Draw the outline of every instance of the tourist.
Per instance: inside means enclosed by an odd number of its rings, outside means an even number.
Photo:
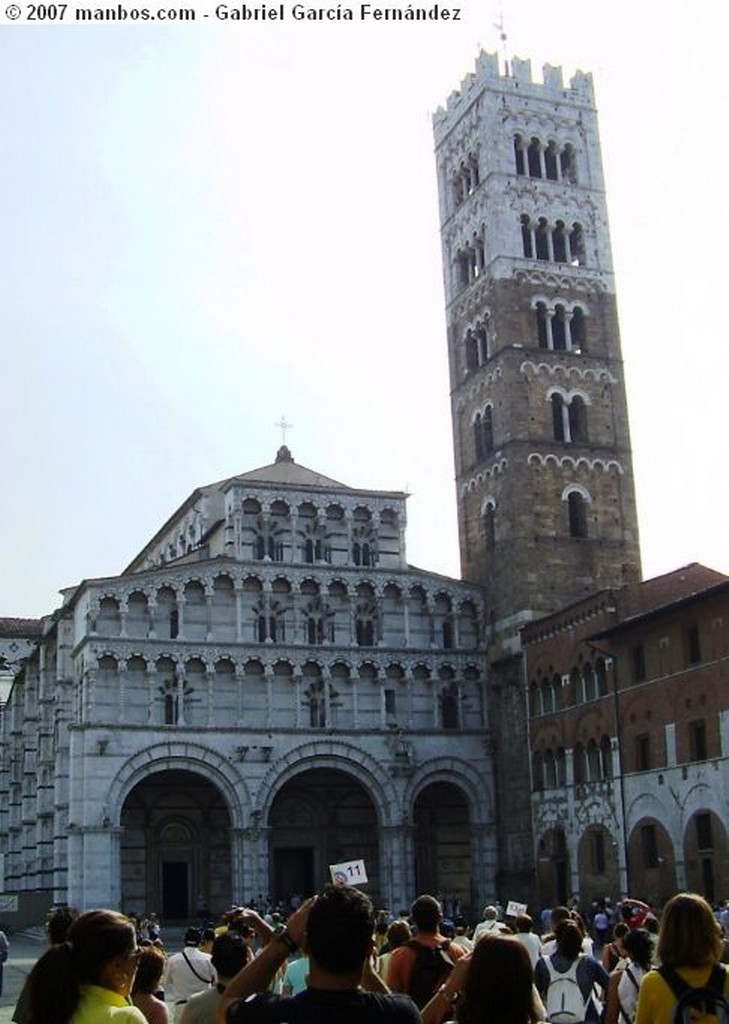
[[[406,943],[411,940],[411,931],[407,920],[399,919],[394,921],[389,925],[386,937],[386,941],[381,948],[378,960],[378,972],[383,979],[387,979],[392,952]]]
[[[230,981],[252,957],[252,955],[241,934],[235,931],[230,931],[216,937],[213,944],[211,956],[211,963],[217,974],[217,984],[203,992],[191,996],[183,1010],[180,1024],[215,1024],[218,1004],[227,985]]]
[[[614,926],[612,932],[612,940],[603,947],[602,956],[602,965],[608,973],[620,968],[622,961],[627,960],[627,953],[624,946],[624,941],[631,930],[628,925],[623,921],[619,921]]]
[[[714,967],[719,961],[723,946],[720,929],[709,904],[700,895],[686,892],[675,895],[665,906],[662,917],[657,950],[657,956],[662,969],[667,968],[675,972],[684,983],[693,988],[706,986]],[[677,998],[669,981],[659,970],[646,973],[641,983],[634,1024],[671,1024]],[[723,993],[729,996],[729,971],[723,970]]]
[[[32,1020],[44,1024],[96,1024],[101,1021],[116,1024],[147,1024],[144,1014],[129,1002],[140,954],[133,923],[120,913],[106,910],[93,910],[79,916],[69,929],[66,941],[50,947],[32,968],[28,981]]]
[[[422,1024],[438,1024],[442,1021],[454,1019],[460,1024],[532,1024],[544,1018],[543,1008],[535,997],[532,979],[532,969],[527,949],[514,937],[497,935],[483,938],[476,944],[473,953],[459,960],[451,974],[422,1010]]]
[[[499,921],[498,910],[496,906],[492,905],[487,905],[483,911],[483,920],[476,927],[473,933],[472,939],[475,945],[484,935],[493,934],[501,934],[509,931],[506,925]]]
[[[538,936],[532,931],[533,925],[533,920],[527,913],[517,914],[514,922],[515,932],[515,937],[526,947],[533,969],[541,953],[541,944]]]
[[[627,957],[624,965],[611,974],[606,1003],[605,1024],[630,1024],[634,1018],[641,981],[646,972],[652,968],[653,943],[650,933],[645,929],[637,929],[626,936],[624,946]]]
[[[78,910],[72,907],[64,906],[53,910],[48,914],[45,927],[48,944],[52,946],[65,941],[70,927],[79,915]],[[26,978],[11,1019],[16,1024],[31,1024],[32,1019],[30,1005],[28,978]]]
[[[429,999],[451,969],[455,960],[466,954],[463,948],[450,942],[440,931],[441,909],[439,902],[432,895],[422,895],[415,900],[411,907],[410,916],[416,931],[415,937],[398,948],[391,954],[386,981],[391,991],[410,994],[418,1006],[423,1006]],[[427,965],[421,970],[423,959],[420,951],[422,947],[433,952],[434,969]]]
[[[187,928],[185,935],[185,949],[169,957],[163,977],[163,983],[168,992],[169,1001],[174,1005],[174,1024],[179,1024],[184,1007],[190,997],[196,993],[203,992],[216,983],[216,976],[211,963],[210,955],[200,950],[201,932],[197,927]]]
[[[583,935],[576,922],[571,919],[560,921],[555,934],[555,952],[538,959],[534,973],[534,979],[539,994],[546,1006],[548,1017],[553,1015],[555,1002],[562,1003],[559,1008],[564,1010],[563,997],[577,1005],[571,1006],[572,1019],[579,1021],[597,1021],[600,1016],[600,1009],[593,996],[594,985],[604,992],[607,988],[609,979],[607,973],[599,962],[582,951]]]
[[[371,900],[359,890],[345,885],[326,886],[322,894],[304,902],[290,918],[287,924],[229,984],[218,1006],[217,1024],[271,1024],[275,1022],[311,1020],[319,1023],[345,1021],[349,1024],[420,1024],[420,1016],[412,1001],[405,996],[390,994],[371,966],[375,945],[373,934],[375,917]],[[309,957],[310,969],[307,988],[296,996],[275,995],[267,990],[274,976],[290,954],[302,946]]]
[[[132,1002],[141,1010],[149,1024],[169,1024],[169,1015],[167,1006],[157,995],[166,960],[163,952],[148,940],[145,941],[149,944],[142,946],[136,975],[132,989]]]

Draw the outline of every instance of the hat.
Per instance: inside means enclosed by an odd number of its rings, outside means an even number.
[[[185,933],[184,940],[186,945],[199,945],[201,938],[201,933],[199,929],[195,927],[189,927]]]

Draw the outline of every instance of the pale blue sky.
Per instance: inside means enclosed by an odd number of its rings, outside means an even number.
[[[283,413],[295,425],[288,438],[296,460],[355,487],[410,489],[408,555],[414,564],[457,576],[458,563],[442,285],[430,114],[472,68],[479,45],[496,50],[498,4],[466,2],[460,24],[302,23],[33,27],[3,24],[0,34],[1,139],[0,471],[3,525],[0,535],[0,615],[41,615],[56,606],[58,588],[120,571],[194,487],[272,461],[281,436],[273,424]],[[592,71],[596,82],[627,371],[645,574],[652,575],[697,559],[729,573],[725,418],[728,320],[723,271],[727,243],[724,36],[719,6],[672,4],[504,2],[509,54],[531,57],[537,77],[544,61]]]

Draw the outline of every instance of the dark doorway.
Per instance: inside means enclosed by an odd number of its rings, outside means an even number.
[[[274,851],[274,877],[276,894],[289,896],[296,893],[303,897],[307,897],[315,892],[314,873],[314,852],[313,847],[298,847],[296,848],[279,848]]]
[[[343,771],[326,768],[313,768],[301,772],[283,785],[273,801],[269,817],[270,835],[272,897],[287,902],[294,893],[301,895],[310,894],[329,881],[329,865],[364,859],[368,881],[364,889],[382,906],[378,892],[379,874],[379,832],[377,816],[370,796],[361,783]]]
[[[232,900],[230,815],[223,795],[211,782],[194,772],[174,769],[156,772],[137,784],[126,799],[121,814],[122,835],[120,853],[122,909],[127,913],[154,913],[179,920],[205,905],[213,915],[221,913],[230,906]]]
[[[165,861],[162,865],[162,913],[165,920],[184,920],[188,918],[189,914],[188,885],[188,866],[186,862],[175,862]]]

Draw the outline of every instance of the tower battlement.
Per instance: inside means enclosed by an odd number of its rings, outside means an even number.
[[[434,132],[438,142],[447,133],[484,88],[494,89],[495,85],[501,91],[543,99],[568,100],[594,107],[594,92],[592,74],[577,70],[565,87],[562,67],[548,64],[542,66],[542,82],[534,81],[531,61],[514,57],[503,74],[500,67],[498,54],[481,51],[476,59],[475,70],[464,77],[458,90],[454,90],[447,99],[446,109],[439,107],[433,115]]]

